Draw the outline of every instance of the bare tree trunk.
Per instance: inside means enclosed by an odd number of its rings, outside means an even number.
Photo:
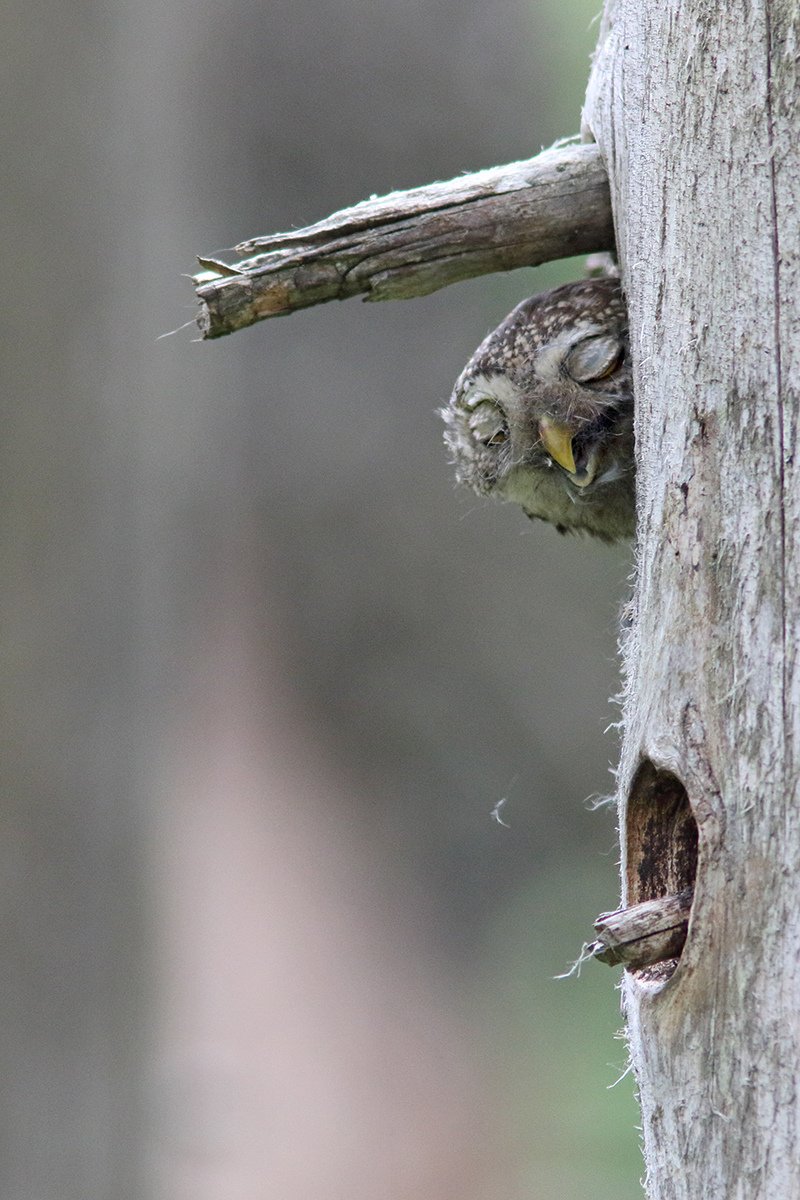
[[[632,629],[626,646],[627,694],[620,786],[624,900],[632,905],[689,886],[698,875],[688,939],[678,965],[625,972],[624,1001],[642,1106],[649,1193],[653,1198],[800,1198],[797,1083],[800,1064],[800,922],[797,734],[800,498],[795,472],[795,416],[800,385],[800,148],[796,123],[800,14],[791,0],[710,4],[701,0],[609,0],[587,101],[586,123],[606,156],[630,313],[636,384],[640,558]]]

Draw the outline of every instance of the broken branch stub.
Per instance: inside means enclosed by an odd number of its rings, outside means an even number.
[[[685,943],[694,890],[689,888],[678,894],[645,901],[629,908],[602,914],[593,925],[599,938],[589,947],[589,953],[595,958],[609,965],[623,964],[631,970],[678,958]]]
[[[604,164],[596,145],[576,145],[545,151],[534,158],[436,184],[365,201],[306,228],[241,243],[235,250],[249,257],[230,265],[208,257],[197,260],[207,269],[193,278],[200,306],[197,322],[205,339],[216,338],[274,316],[286,315],[305,307],[362,294],[366,300],[401,299],[425,295],[447,285],[483,274],[529,266],[579,254],[613,250],[615,246],[608,180]]]

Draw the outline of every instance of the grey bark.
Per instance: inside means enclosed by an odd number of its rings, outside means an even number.
[[[248,258],[230,265],[202,256],[198,261],[206,270],[195,278],[200,308],[198,323],[204,338],[216,338],[274,316],[280,316],[313,305],[363,294],[367,300],[402,299],[424,295],[455,282],[487,273],[535,265],[560,258],[615,248],[607,179],[602,159],[595,146],[572,146],[546,151],[534,158],[436,184],[365,201],[307,228],[240,243],[235,250]]]
[[[681,810],[681,783],[700,832],[696,891],[686,947],[673,973],[625,972],[624,1004],[642,1105],[648,1191],[653,1200],[711,1198],[785,1200],[800,1197],[797,1084],[800,1067],[800,823],[797,744],[800,511],[795,448],[800,368],[800,156],[797,123],[800,14],[790,0],[712,6],[699,0],[642,4],[640,0],[609,0],[587,99],[586,122],[608,164],[622,269],[629,300],[637,402],[639,559],[634,621],[625,652],[627,694],[619,789],[623,852],[623,902],[642,902],[661,890],[659,856],[675,850],[676,871],[691,874],[688,806]]]

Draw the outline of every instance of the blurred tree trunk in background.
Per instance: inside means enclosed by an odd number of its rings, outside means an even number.
[[[686,829],[670,826],[670,812],[660,800],[650,762],[667,782],[661,800],[675,798],[675,777],[685,785],[699,829],[699,868],[689,939],[676,971],[666,984],[646,971],[626,975],[624,997],[641,1097],[650,1194],[654,1199],[799,1197],[800,824],[798,819],[798,628],[800,619],[800,495],[796,475],[798,397],[800,396],[800,17],[792,0],[710,7],[704,0],[642,4],[639,0],[609,2],[589,91],[586,121],[607,157],[635,350],[640,548],[635,617],[628,643],[625,734],[619,783],[623,800],[624,883],[630,900],[646,899],[656,859],[668,860]]]
[[[533,1195],[630,1200],[640,1169],[630,1088],[613,1090],[617,999],[606,972],[555,985],[595,913],[615,901],[612,818],[584,810],[583,797],[607,789],[609,695],[616,691],[616,612],[628,558],[574,542],[454,492],[435,411],[477,343],[524,295],[581,273],[582,264],[477,281],[407,305],[332,305],[210,347],[194,344],[195,328],[156,340],[193,316],[192,252],[313,220],[366,196],[528,156],[576,127],[588,66],[594,0],[488,8],[483,1],[257,0],[31,0],[4,13],[3,129],[5,261],[0,525],[3,683],[0,833],[0,1197],[4,1200],[374,1200],[480,1200]],[[489,814],[504,795],[505,830]]]
[[[149,983],[146,977],[144,821],[134,771],[137,739],[136,684],[139,673],[130,636],[138,608],[133,523],[136,457],[113,436],[110,397],[117,369],[113,356],[119,214],[125,203],[118,173],[108,158],[103,133],[116,101],[109,86],[108,48],[114,22],[108,6],[90,3],[48,4],[34,2],[4,11],[2,93],[4,277],[18,283],[4,293],[0,535],[2,630],[0,869],[0,1194],[9,1200],[139,1197],[144,1193],[141,1066],[147,1049]]]

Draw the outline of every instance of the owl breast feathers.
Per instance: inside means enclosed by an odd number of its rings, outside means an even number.
[[[441,411],[446,425],[445,440],[452,454],[458,480],[481,494],[496,496],[519,504],[528,516],[553,523],[560,532],[585,532],[609,542],[632,536],[635,529],[633,394],[626,306],[619,279],[599,278],[570,283],[523,301],[480,346],[458,379],[448,407]]]

